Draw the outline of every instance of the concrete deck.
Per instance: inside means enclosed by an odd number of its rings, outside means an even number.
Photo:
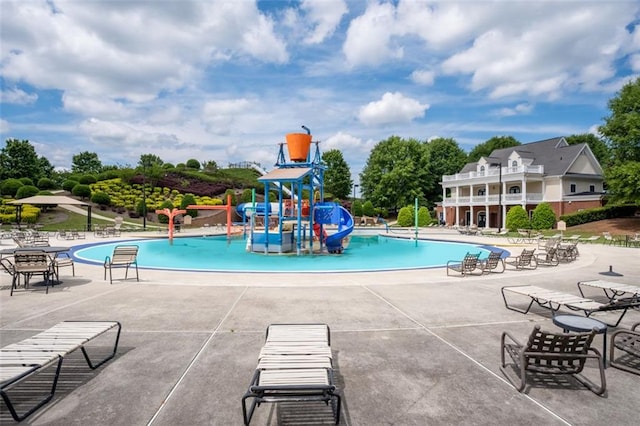
[[[268,324],[282,322],[328,322],[339,388],[343,398],[342,425],[468,425],[528,424],[636,425],[640,398],[640,377],[614,368],[606,369],[607,393],[601,398],[572,380],[562,379],[532,383],[520,394],[505,379],[500,370],[500,333],[507,330],[524,341],[535,324],[555,331],[549,312],[541,309],[525,315],[505,309],[500,289],[504,285],[531,284],[577,294],[577,281],[599,279],[640,285],[640,249],[598,245],[581,245],[578,261],[528,272],[508,269],[506,273],[480,277],[447,277],[444,269],[373,273],[323,274],[251,274],[193,273],[140,270],[141,281],[116,279],[112,285],[103,279],[103,267],[76,263],[76,276],[72,278],[70,268],[61,269],[62,284],[51,289],[47,296],[42,289],[19,290],[9,297],[10,280],[6,274],[0,274],[0,337],[2,346],[19,341],[64,320],[118,320],[124,325],[117,357],[93,372],[87,368],[79,351],[65,361],[56,398],[22,423],[37,425],[242,425],[241,397],[247,389]],[[258,407],[252,425],[331,425],[331,411],[324,405],[293,403]],[[463,236],[444,230],[432,230],[422,235],[438,238],[505,244],[507,239]],[[640,311],[630,311],[619,327],[623,328],[640,321]],[[4,404],[0,403],[0,423],[13,424]],[[599,274],[611,266],[623,277],[605,277]],[[598,370],[589,364],[585,374],[595,378]],[[602,337],[598,335],[594,347],[602,349]],[[511,247],[518,254],[522,247]]]

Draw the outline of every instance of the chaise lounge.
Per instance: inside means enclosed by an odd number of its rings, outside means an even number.
[[[484,273],[483,268],[483,262],[479,259],[480,253],[467,253],[462,261],[458,260],[451,260],[447,262],[446,266],[447,276],[451,275],[448,271],[454,271],[460,273],[463,277],[474,272],[472,271],[479,270],[481,275]]]

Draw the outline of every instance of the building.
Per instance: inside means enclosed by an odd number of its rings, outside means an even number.
[[[458,174],[442,176],[443,200],[436,208],[440,220],[448,225],[504,228],[507,213],[512,206],[520,205],[531,215],[536,206],[543,202],[549,202],[557,217],[584,209],[602,206],[604,192],[602,168],[587,144],[569,145],[563,137],[549,139],[508,148],[494,150],[489,157],[483,157],[479,161],[466,164]]]

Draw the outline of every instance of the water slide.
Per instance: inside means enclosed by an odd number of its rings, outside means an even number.
[[[330,225],[338,225],[338,231],[328,236],[325,231],[322,237],[327,248],[330,253],[341,253],[343,249],[342,240],[353,231],[354,225],[354,220],[350,213],[345,208],[338,204],[330,202],[315,203],[314,216],[314,220],[315,224]],[[320,227],[313,226],[316,236],[320,237]]]
[[[264,169],[258,165],[254,163],[251,163],[251,167],[262,175],[266,175],[268,172]],[[292,197],[292,194],[290,189],[285,186],[282,186],[282,190],[290,197]],[[270,182],[273,184],[278,187],[281,185],[277,182]]]

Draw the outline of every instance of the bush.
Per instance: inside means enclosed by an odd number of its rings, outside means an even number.
[[[18,199],[20,199],[34,196],[38,194],[39,190],[36,186],[30,185],[24,185],[17,190],[16,197]]]
[[[581,211],[572,214],[560,216],[560,220],[565,221],[568,227],[601,220],[620,217],[628,217],[633,216],[635,212],[640,206],[637,204],[630,204],[626,205],[614,205],[591,209]]]
[[[34,183],[31,178],[25,177],[19,179],[22,184],[26,186],[34,186]]]
[[[41,190],[47,190],[54,189],[55,187],[55,183],[52,179],[46,178],[42,178],[38,180],[37,187]]]
[[[80,184],[75,185],[72,190],[72,194],[83,199],[91,197],[91,190],[89,186],[89,185],[82,184],[78,183]]]
[[[17,179],[10,178],[5,180],[0,188],[1,195],[6,195],[11,197],[15,197],[17,192],[20,187],[25,186],[21,181]]]
[[[108,180],[115,179],[120,177],[120,173],[116,170],[108,170],[101,172],[97,177],[97,181],[103,181]]]
[[[362,205],[362,209],[363,215],[368,216],[375,216],[375,210],[372,202],[368,200]]]
[[[432,222],[432,218],[430,212],[428,208],[424,206],[423,206],[419,208],[418,213],[418,226],[420,227],[424,227],[428,225]]]
[[[361,201],[359,200],[354,200],[354,202],[352,204],[352,214],[355,216],[363,216],[363,205]]]
[[[232,206],[236,206],[237,204],[235,193],[232,189],[227,189],[224,194],[223,201],[223,202],[226,206],[228,196],[230,195],[231,197],[231,204]]]
[[[62,185],[62,189],[68,192],[72,192],[73,189],[79,182],[75,180],[65,180]]]
[[[93,184],[97,182],[97,178],[95,176],[91,175],[82,175],[78,180],[79,183],[81,184],[88,185]]]
[[[170,200],[166,200],[157,208],[162,209],[168,208],[166,209],[172,210],[174,207],[173,203]],[[158,217],[158,222],[164,224],[168,224],[169,222],[169,217],[163,214],[159,214]]]
[[[414,206],[407,206],[401,208],[398,213],[397,222],[399,226],[405,227],[409,227],[414,226]]]
[[[240,202],[243,203],[248,203],[252,201],[252,197],[253,191],[250,189],[244,189],[242,193],[240,198]]]
[[[188,159],[186,163],[186,167],[189,168],[197,170],[199,170],[201,165],[199,161],[196,159]]]
[[[180,204],[180,209],[186,209],[187,206],[196,204],[196,200],[193,194],[186,194],[182,199],[181,203]],[[185,211],[187,211],[187,215],[189,215],[193,218],[197,217],[198,213],[198,210],[193,209],[189,209]]]
[[[136,209],[135,212],[137,215],[137,217],[141,217],[145,216],[145,213],[148,213],[148,207],[143,199],[140,199],[136,205]],[[133,217],[135,216],[131,216],[131,212],[129,217]]]
[[[552,229],[556,222],[556,216],[549,203],[544,202],[537,205],[533,212],[531,223],[532,228],[537,230]]]
[[[513,232],[519,229],[529,229],[531,225],[527,213],[522,206],[516,205],[510,209],[507,213],[506,222],[506,226],[509,230]]]
[[[109,195],[107,193],[103,192],[95,192],[91,197],[91,201],[101,206],[108,206],[111,204],[111,200]]]

